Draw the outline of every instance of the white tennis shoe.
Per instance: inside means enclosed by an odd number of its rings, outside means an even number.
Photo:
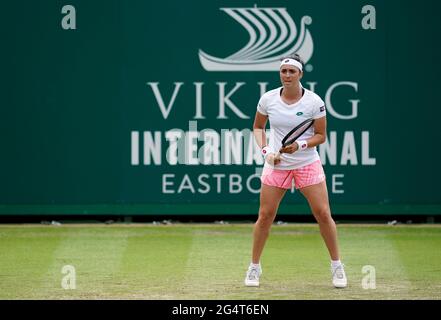
[[[262,273],[262,269],[259,264],[259,267],[252,266],[251,263],[247,271],[245,279],[245,285],[247,286],[254,287],[258,287],[259,285],[259,280],[260,276]]]
[[[347,280],[346,275],[344,270],[344,266],[345,265],[341,264],[340,265],[334,268],[331,267],[332,277],[332,281],[335,288],[343,288],[347,287]]]

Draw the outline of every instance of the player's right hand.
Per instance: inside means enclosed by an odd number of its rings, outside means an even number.
[[[271,165],[273,166],[279,164],[281,160],[280,158],[280,154],[277,155],[273,153],[270,153],[266,158],[266,162]]]

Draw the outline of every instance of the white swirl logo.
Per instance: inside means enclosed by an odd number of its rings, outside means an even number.
[[[311,17],[307,16],[302,17],[300,25],[300,31],[299,33],[293,20],[285,8],[261,8],[254,7],[250,8],[223,8],[219,9],[226,13],[244,27],[248,33],[250,38],[247,44],[241,49],[235,53],[225,58],[219,58],[210,55],[199,49],[199,55],[200,61],[204,69],[208,71],[276,71],[279,67],[281,58],[293,53],[297,53],[301,56],[305,63],[310,59],[313,53],[313,41],[310,33],[306,26],[312,23]]]

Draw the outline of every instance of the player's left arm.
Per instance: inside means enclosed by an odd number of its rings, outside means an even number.
[[[311,148],[321,144],[325,142],[326,140],[326,127],[327,125],[326,116],[324,116],[314,120],[314,124],[313,125],[315,134],[310,138],[307,141],[308,148]]]

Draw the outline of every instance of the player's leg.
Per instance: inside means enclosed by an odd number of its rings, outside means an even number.
[[[320,232],[323,238],[331,258],[331,270],[333,283],[336,288],[343,288],[347,286],[347,281],[343,265],[340,260],[339,247],[338,248],[337,229],[335,223],[332,217],[329,204],[327,187],[325,180],[319,183],[301,188],[300,190],[307,200],[315,218],[319,225]]]
[[[253,237],[252,262],[250,264],[246,274],[245,281],[245,286],[259,286],[259,280],[262,270],[260,263],[260,258],[267,239],[269,234],[270,229],[275,217],[281,200],[286,192],[286,189],[262,184],[260,198],[259,216],[254,226]]]
[[[318,184],[308,186],[300,189],[301,192],[307,200],[314,216],[319,225],[320,231],[329,252],[331,259],[335,261],[340,259],[337,237],[337,231],[336,226],[331,214],[328,197],[326,182],[324,180]]]
[[[257,264],[260,262],[260,258],[267,239],[270,231],[271,226],[274,220],[280,203],[285,193],[286,193],[286,189],[262,184],[260,196],[260,203],[259,214],[258,219],[254,226],[253,239],[252,263]]]
[[[337,228],[331,214],[329,203],[328,192],[325,179],[325,175],[320,160],[311,164],[293,171],[296,184],[296,188],[300,190],[307,200],[314,216],[319,225],[320,231],[330,255],[331,259],[331,269],[333,282],[334,286],[339,288],[346,287],[347,281],[343,266],[340,260],[339,250],[337,236]]]
[[[253,233],[253,240],[252,259],[245,277],[245,286],[259,286],[259,278],[262,272],[262,269],[260,263],[260,258],[267,239],[269,234],[270,229],[276,215],[280,202],[287,190],[291,186],[292,180],[292,173],[289,171],[266,168],[262,174],[262,184],[260,196],[260,203],[258,220],[255,222]]]

